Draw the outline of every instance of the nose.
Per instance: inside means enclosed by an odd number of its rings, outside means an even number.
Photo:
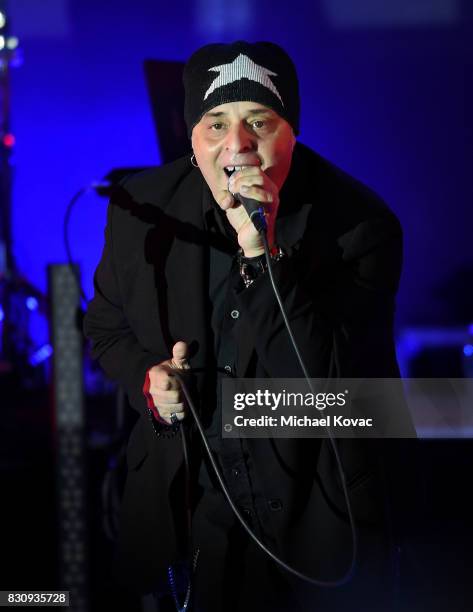
[[[234,154],[255,150],[256,146],[256,138],[247,128],[243,123],[238,123],[230,127],[227,132],[225,146],[227,150]]]

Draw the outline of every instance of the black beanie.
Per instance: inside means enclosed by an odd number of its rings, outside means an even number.
[[[230,44],[214,43],[202,47],[191,56],[184,68],[183,79],[185,91],[185,99],[184,114],[189,137],[193,128],[207,111],[221,104],[238,101],[253,101],[273,109],[291,125],[295,134],[299,133],[299,95],[297,74],[293,62],[283,49],[274,43],[266,42],[249,43],[244,41],[238,41]]]

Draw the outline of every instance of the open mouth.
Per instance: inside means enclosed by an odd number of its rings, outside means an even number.
[[[250,166],[246,165],[242,165],[240,166],[228,166],[224,167],[224,171],[228,178],[229,177],[233,174],[233,173],[243,169]]]

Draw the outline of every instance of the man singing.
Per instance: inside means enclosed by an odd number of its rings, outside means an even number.
[[[373,192],[296,140],[299,130],[298,78],[290,57],[276,44],[237,42],[229,44],[210,44],[193,53],[184,70],[185,118],[194,154],[127,179],[112,198],[108,210],[105,246],[95,277],[95,294],[86,314],[85,332],[105,373],[126,387],[131,405],[140,413],[128,445],[128,473],[122,508],[117,567],[121,580],[140,593],[158,592],[170,565],[177,569],[188,553],[187,507],[181,421],[187,426],[191,475],[192,554],[199,549],[195,571],[193,607],[200,612],[249,611],[345,610],[356,604],[366,610],[387,610],[392,600],[393,532],[382,447],[375,440],[345,439],[337,440],[358,533],[357,566],[352,580],[342,587],[325,589],[309,585],[283,571],[257,547],[238,522],[223,495],[194,425],[174,371],[189,371],[193,397],[227,488],[249,527],[275,553],[298,570],[323,581],[337,580],[349,569],[352,552],[351,531],[339,473],[327,439],[230,439],[221,437],[221,381],[226,377],[303,378],[270,283],[262,241],[237,194],[261,202],[267,222],[273,272],[299,349],[311,377],[398,377],[393,341],[393,312],[401,266],[402,236],[397,218]]]

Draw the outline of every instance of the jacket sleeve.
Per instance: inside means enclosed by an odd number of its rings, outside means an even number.
[[[338,248],[341,255],[337,264],[324,271],[315,262],[311,255],[310,236],[303,240],[308,246],[274,264],[273,273],[296,341],[310,377],[398,377],[393,338],[394,300],[398,285],[402,262],[402,233],[397,219],[388,217],[363,222],[338,240]],[[237,300],[252,330],[257,353],[269,377],[303,377],[302,373],[272,289],[268,273],[257,278],[248,288],[237,292]]]
[[[121,294],[114,262],[113,228],[114,214],[114,206],[111,200],[108,209],[103,252],[94,276],[94,296],[88,306],[84,321],[84,333],[91,343],[92,358],[97,359],[102,368],[109,377],[124,386],[132,406],[142,415],[147,409],[147,403],[143,390],[146,374],[149,368],[163,361],[167,357],[143,350],[128,323],[123,307],[126,297]]]

